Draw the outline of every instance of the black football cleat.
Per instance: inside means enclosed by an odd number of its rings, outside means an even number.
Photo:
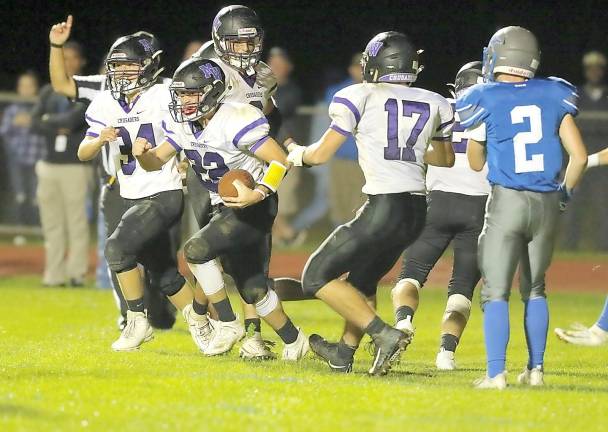
[[[398,360],[401,352],[406,348],[409,342],[408,336],[403,332],[394,328],[386,326],[376,337],[372,338],[375,348],[374,360],[372,365],[368,372],[369,375],[379,376],[386,375],[394,362]]]
[[[309,338],[309,344],[312,351],[320,358],[325,361],[333,372],[342,373],[348,373],[352,372],[353,362],[354,360],[352,356],[341,356],[338,349],[338,343],[329,342],[319,335],[317,334],[312,334]]]

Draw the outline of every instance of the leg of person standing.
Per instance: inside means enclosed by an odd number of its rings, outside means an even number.
[[[61,168],[63,174],[61,178],[61,186],[66,217],[69,245],[67,261],[67,275],[72,286],[82,286],[87,272],[89,259],[89,226],[86,213],[86,200],[92,173],[90,165],[80,164],[68,164]]]
[[[66,281],[65,255],[67,246],[66,237],[63,198],[61,191],[61,176],[55,169],[54,165],[41,160],[37,165],[36,169],[38,180],[37,196],[39,204],[44,239],[45,255],[45,266],[43,278],[43,284],[49,286],[63,285]]]

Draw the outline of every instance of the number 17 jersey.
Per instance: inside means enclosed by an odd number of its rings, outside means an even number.
[[[485,126],[485,137],[487,153],[488,177],[489,183],[516,190],[525,190],[537,192],[552,192],[559,188],[559,176],[562,165],[562,149],[559,133],[561,122],[566,114],[576,115],[578,96],[574,87],[566,81],[556,78],[536,78],[521,82],[493,82],[475,85],[469,89],[456,101],[456,109],[462,126],[468,129],[478,128],[483,122]],[[481,139],[474,135],[475,140]]]
[[[425,194],[425,165],[423,160],[424,154],[431,140],[450,140],[453,121],[453,112],[450,103],[440,95],[423,89],[388,83],[363,83],[349,86],[336,93],[328,110],[332,121],[330,128],[344,135],[352,134],[357,145],[359,162],[365,177],[365,184],[362,191],[369,195],[409,192]]]

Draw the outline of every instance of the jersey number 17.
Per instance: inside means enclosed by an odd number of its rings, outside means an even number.
[[[398,113],[399,109],[398,99],[391,98],[387,100],[384,107],[387,112],[387,141],[388,145],[384,149],[384,158],[387,160],[397,160],[415,162],[416,156],[414,148],[419,137],[430,117],[430,107],[428,103],[417,101],[410,101],[402,100],[402,116],[413,118],[414,113],[419,115],[405,142],[405,147],[400,147],[399,138],[399,117]]]

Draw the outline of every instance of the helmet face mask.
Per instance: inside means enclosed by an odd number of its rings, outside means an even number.
[[[120,38],[111,47],[105,63],[106,69],[107,85],[113,97],[117,100],[143,90],[153,85],[164,68],[160,68],[160,56],[163,52],[154,46],[155,42],[147,35],[136,36],[138,33]]]
[[[250,75],[253,74],[253,69],[257,64],[261,57],[263,46],[263,32],[259,19],[253,10],[244,6],[229,6],[221,10],[216,16],[213,23],[212,34],[215,51],[218,57],[231,66]]]
[[[176,71],[170,86],[171,102],[168,107],[174,121],[181,123],[197,121],[202,118],[210,118],[224,98],[226,91],[225,77],[219,66],[207,59],[191,59],[183,63]]]

